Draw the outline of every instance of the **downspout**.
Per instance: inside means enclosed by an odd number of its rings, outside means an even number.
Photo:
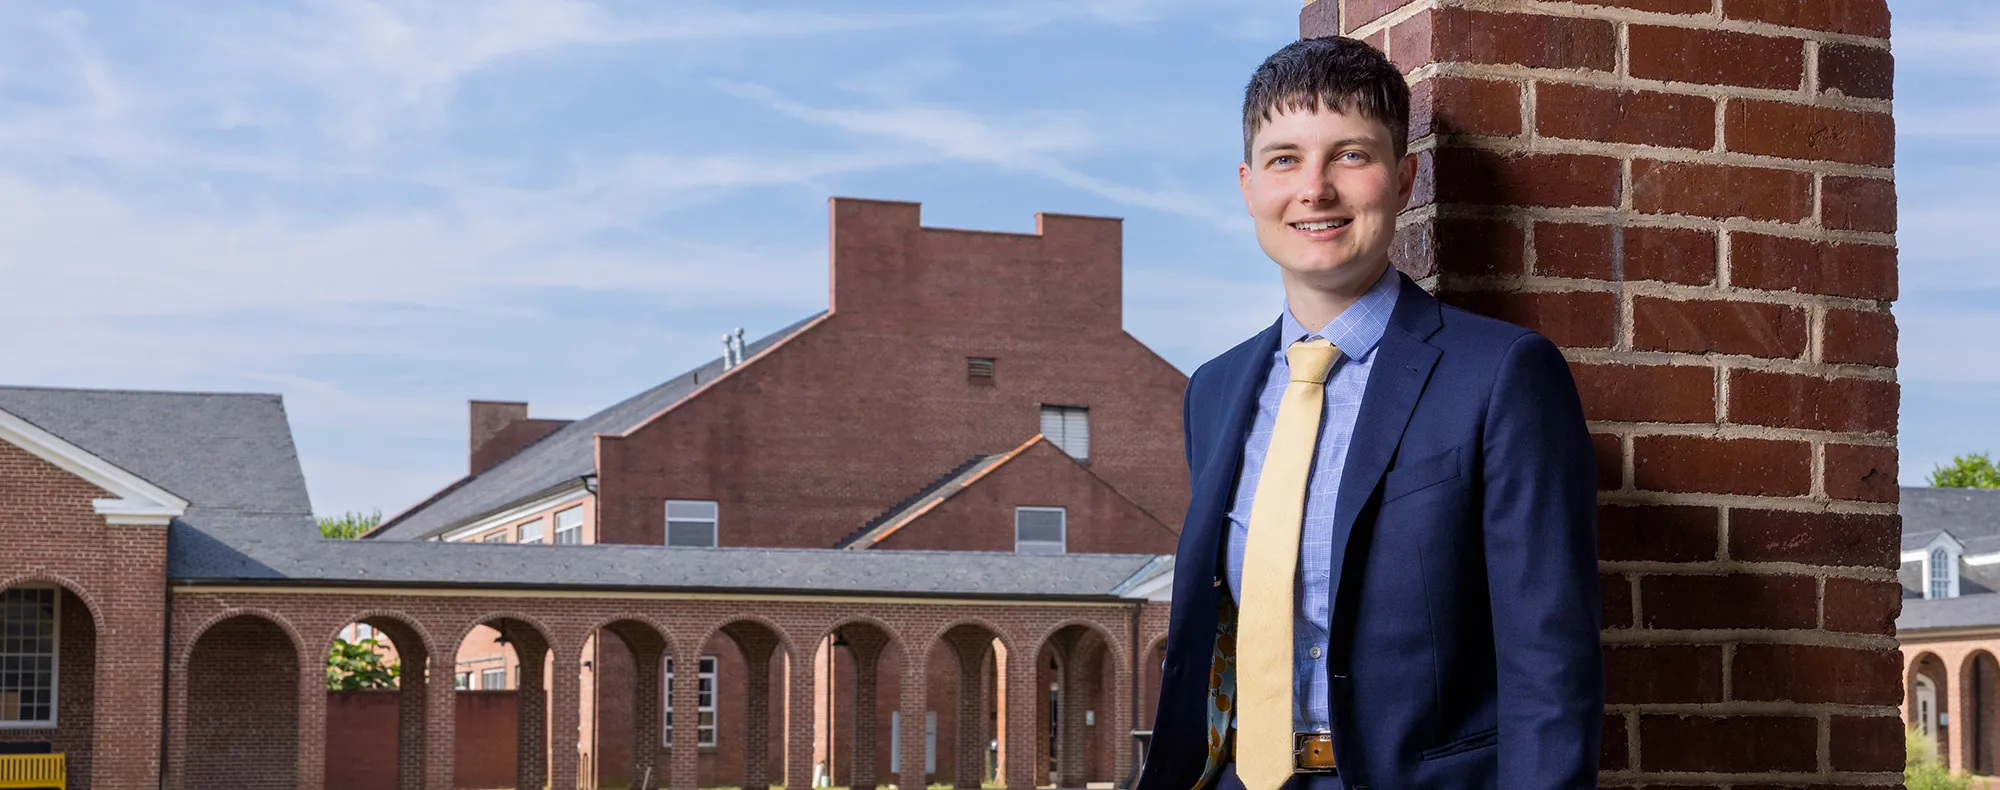
[[[170,716],[172,649],[171,637],[173,613],[173,602],[171,582],[163,570],[163,613],[161,618],[162,628],[162,671],[158,761],[159,788],[169,790],[169,724]]]

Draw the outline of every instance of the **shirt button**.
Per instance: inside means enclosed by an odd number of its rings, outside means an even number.
[[[1322,651],[1320,647],[1316,645],[1310,647],[1308,653],[1310,658],[1314,659],[1318,659],[1322,656]]]

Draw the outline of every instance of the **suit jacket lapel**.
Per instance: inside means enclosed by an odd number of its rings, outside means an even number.
[[[1222,541],[1227,537],[1223,527],[1244,452],[1244,443],[1252,426],[1258,395],[1269,374],[1282,325],[1280,320],[1244,346],[1244,352],[1230,364],[1218,409],[1211,414],[1221,419],[1207,458],[1199,464],[1200,476],[1194,483],[1193,495],[1202,506],[1188,526],[1205,532],[1193,536],[1196,543],[1210,551],[1211,559],[1220,557]],[[1201,572],[1219,571],[1212,560]]]
[[[1396,307],[1380,345],[1361,404],[1338,490],[1332,539],[1338,557],[1344,558],[1357,518],[1382,479],[1441,352],[1425,342],[1441,325],[1439,302],[1399,272],[1402,284]],[[1332,610],[1337,612],[1344,561],[1335,563],[1331,570]]]

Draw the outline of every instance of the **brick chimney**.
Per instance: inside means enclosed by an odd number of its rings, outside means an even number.
[[[1099,335],[1122,331],[1122,223],[1119,219],[1038,213],[1033,234],[922,227],[918,203],[835,198],[830,201],[831,305],[849,323],[946,328],[991,326],[1003,330],[1034,326],[1062,326]]]
[[[469,404],[469,474],[476,475],[481,473],[570,422],[566,420],[529,419],[527,403],[471,400]]]
[[[1421,157],[1418,195],[1405,215],[1394,261],[1451,302],[1535,327],[1564,347],[1582,391],[1600,459],[1603,619],[1608,695],[1602,757],[1603,785],[1897,786],[1903,764],[1901,663],[1893,633],[1900,605],[1895,324],[1889,310],[1897,291],[1889,17],[1884,0],[1595,0],[1592,4],[1519,0],[1317,0],[1302,9],[1302,35],[1350,34],[1384,48],[1413,83],[1412,149]]]

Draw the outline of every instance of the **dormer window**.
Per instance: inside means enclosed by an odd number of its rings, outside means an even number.
[[[1948,534],[1941,534],[1927,546],[1922,555],[1921,577],[1924,583],[1923,592],[1925,599],[1956,598],[1960,593],[1960,580],[1959,567],[1963,545]]]

